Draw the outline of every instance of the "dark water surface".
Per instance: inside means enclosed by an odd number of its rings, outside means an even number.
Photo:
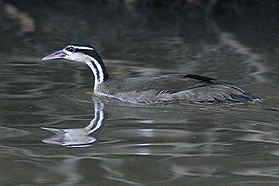
[[[5,1],[1,3],[0,58],[0,158],[0,185],[26,185],[48,184],[71,185],[194,185],[279,185],[279,83],[279,72],[278,17],[268,14],[254,15],[252,6],[232,15],[221,15],[210,19],[201,12],[196,12],[194,17],[188,12],[175,12],[171,10],[147,10],[121,6],[117,3],[89,3],[85,1],[50,1],[46,2],[40,1],[10,3]],[[42,57],[76,40],[85,40],[93,44],[101,54],[108,69],[112,74],[122,76],[168,73],[195,73],[228,80],[246,90],[264,98],[261,102],[247,104],[227,105],[214,104],[204,105],[195,104],[150,105],[145,106],[122,103],[114,100],[100,99],[92,96],[93,84],[93,76],[85,65],[66,62],[62,60],[41,62]]]

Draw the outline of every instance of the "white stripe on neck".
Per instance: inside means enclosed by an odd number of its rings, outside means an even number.
[[[95,82],[94,89],[98,88],[97,87],[97,84],[99,84],[103,83],[105,79],[104,72],[104,71],[101,65],[100,64],[95,58],[88,56],[90,59],[91,60],[86,62],[86,64],[89,66],[93,73],[95,78]],[[97,68],[97,69],[93,66],[95,65]],[[94,65],[92,64],[93,62],[94,64]]]

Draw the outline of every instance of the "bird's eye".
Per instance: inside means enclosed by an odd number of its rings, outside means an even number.
[[[64,49],[70,52],[74,52],[75,50],[75,48],[73,47],[67,47]]]

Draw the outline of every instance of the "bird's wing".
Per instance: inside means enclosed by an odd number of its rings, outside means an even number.
[[[123,79],[122,81],[115,81],[119,83],[111,83],[115,90],[119,90],[118,97],[122,97],[123,100],[130,99],[136,99],[134,100],[127,100],[130,102],[157,102],[175,100],[183,100],[193,102],[240,102],[252,100],[258,98],[250,94],[246,93],[239,88],[227,82],[203,76],[195,75],[187,75],[173,74],[171,75],[149,76],[130,78]]]
[[[125,92],[132,91],[146,91],[150,90],[163,91],[170,93],[174,93],[199,87],[210,86],[208,85],[227,84],[223,81],[222,81],[207,77],[203,76],[194,75],[172,74],[168,74],[170,75],[152,76],[148,76],[133,78],[129,78],[125,79],[125,80],[122,87]]]

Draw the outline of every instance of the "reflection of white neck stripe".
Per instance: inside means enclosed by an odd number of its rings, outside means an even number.
[[[95,50],[93,48],[84,46],[78,46],[70,45],[67,47],[74,47],[76,49],[89,50]]]
[[[104,113],[103,109],[104,107],[103,103],[96,103],[96,101],[94,106],[95,116],[93,120],[91,120],[90,124],[86,127],[84,128],[88,130],[89,130],[89,134],[90,134],[96,131],[101,128],[104,118]]]

